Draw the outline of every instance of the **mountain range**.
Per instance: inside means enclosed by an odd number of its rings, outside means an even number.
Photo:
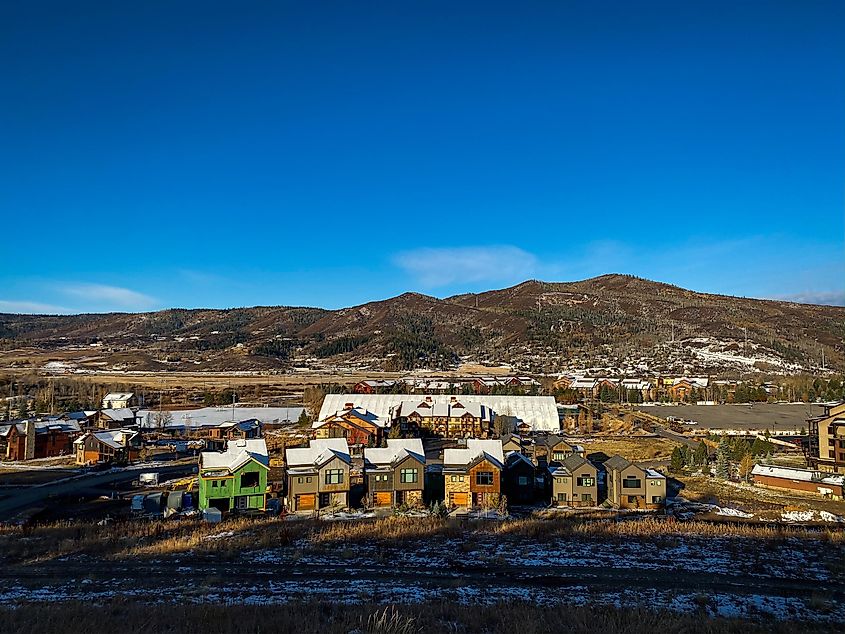
[[[283,369],[305,367],[319,369],[351,368],[376,370],[453,369],[461,363],[509,364],[519,371],[553,373],[570,369],[644,374],[658,372],[725,374],[755,372],[780,374],[845,368],[845,307],[742,298],[702,293],[626,275],[611,274],[576,282],[527,281],[509,288],[443,298],[411,293],[339,310],[299,307],[260,307],[225,309],[171,309],[154,312],[69,315],[0,315],[0,349],[7,364],[48,363],[71,369],[225,371]]]

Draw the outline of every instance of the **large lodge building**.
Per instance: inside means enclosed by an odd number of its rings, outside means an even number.
[[[809,437],[809,447],[808,456],[811,467],[823,471],[845,474],[845,402],[835,404],[823,404],[824,415],[808,419]]]

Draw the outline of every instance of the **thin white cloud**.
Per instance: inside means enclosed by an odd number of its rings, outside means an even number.
[[[99,284],[68,284],[60,287],[61,292],[94,304],[111,306],[126,309],[145,309],[157,306],[158,300],[148,295],[125,288]]]
[[[523,281],[533,276],[537,270],[537,260],[535,256],[515,246],[502,245],[500,246],[448,248],[421,248],[399,253],[393,258],[396,264],[410,274],[421,284],[428,287],[439,287],[462,283]]]
[[[64,307],[34,301],[24,300],[0,300],[0,312],[20,314],[59,314],[71,312],[70,310]]]
[[[775,297],[775,299],[807,304],[827,305],[836,306],[845,306],[845,290],[837,290],[835,291],[808,291]]]

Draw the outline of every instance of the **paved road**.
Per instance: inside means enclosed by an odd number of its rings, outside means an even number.
[[[163,475],[174,477],[191,474],[197,463],[191,462],[176,465],[160,466],[152,464],[142,469],[131,469],[114,472],[93,472],[86,476],[75,478],[70,480],[43,485],[4,490],[6,497],[0,500],[0,521],[7,521],[29,508],[43,506],[50,496],[65,496],[88,489],[105,485],[129,482],[137,478],[140,472],[147,470],[153,470]]]

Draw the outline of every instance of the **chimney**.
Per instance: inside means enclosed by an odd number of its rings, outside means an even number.
[[[24,460],[32,460],[35,456],[35,425],[33,421],[28,419],[24,422],[25,436],[25,443]]]

